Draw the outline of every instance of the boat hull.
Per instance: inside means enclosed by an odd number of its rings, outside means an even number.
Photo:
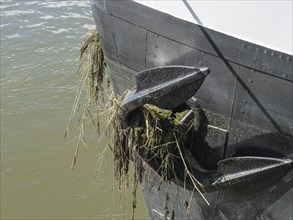
[[[202,108],[207,119],[203,125],[205,132],[204,140],[206,144],[201,146],[196,146],[196,159],[206,171],[217,170],[218,163],[225,158],[242,157],[262,157],[286,159],[292,159],[293,109],[293,103],[292,99],[293,89],[292,55],[281,52],[242,40],[172,16],[150,8],[133,1],[91,1],[93,14],[103,49],[107,66],[115,92],[120,95],[136,86],[135,77],[136,73],[150,68],[170,65],[193,66],[207,66],[211,72],[193,99]],[[144,178],[140,179],[149,215],[153,219],[165,218],[164,203],[168,189],[168,202],[174,211],[174,218],[191,219],[287,219],[292,217],[292,167],[288,168],[284,174],[272,182],[269,186],[253,191],[251,184],[244,186],[240,189],[233,187],[208,192],[206,196],[211,205],[207,205],[197,193],[171,182],[160,182],[155,169],[142,160],[138,158]],[[172,218],[172,211],[169,211],[168,217]]]
[[[292,171],[288,173],[268,187],[260,186],[255,188],[250,185],[238,186],[211,191],[204,193],[204,198],[194,190],[187,189],[183,186],[180,186],[172,181],[168,182],[162,182],[161,176],[141,158],[137,156],[136,161],[136,168],[140,175],[140,184],[144,197],[144,199],[150,219],[186,219],[209,220],[220,219],[218,220],[237,219],[290,219],[292,215]],[[204,200],[208,200],[209,204]]]

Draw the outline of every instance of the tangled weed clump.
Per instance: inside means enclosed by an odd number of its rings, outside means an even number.
[[[96,29],[92,29],[82,45],[80,49],[80,62],[79,69],[81,80],[81,85],[78,89],[65,135],[66,137],[70,121],[81,111],[78,122],[78,138],[72,162],[71,169],[76,166],[80,145],[86,146],[85,139],[85,120],[89,115],[99,133],[101,125],[109,130],[109,141],[108,145],[113,154],[114,172],[114,176],[118,183],[119,190],[127,190],[129,185],[129,164],[134,158],[138,156],[152,166],[161,177],[161,181],[172,181],[176,182],[183,177],[178,177],[178,167],[182,167],[194,186],[194,187],[202,196],[203,186],[194,177],[189,165],[186,150],[186,146],[191,145],[191,140],[195,132],[192,119],[187,124],[184,120],[185,116],[195,111],[187,108],[177,111],[161,109],[155,106],[147,104],[133,111],[130,116],[129,128],[123,128],[119,119],[118,114],[121,103],[126,94],[120,97],[114,94],[110,80],[105,80],[104,58],[102,49]],[[134,214],[136,206],[136,192],[138,184],[138,174],[135,168],[133,179],[134,188],[132,205]],[[95,117],[91,113],[91,109],[95,106]]]

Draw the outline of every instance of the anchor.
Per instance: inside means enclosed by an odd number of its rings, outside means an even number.
[[[127,128],[129,124],[129,120],[131,116],[131,112],[143,105],[147,104],[151,104],[161,108],[171,110],[185,103],[190,106],[192,101],[190,99],[200,88],[210,71],[207,67],[173,66],[165,66],[145,70],[136,74],[136,87],[128,92],[121,105],[118,111],[118,116],[120,120],[122,128]],[[254,182],[265,182],[270,184],[283,176],[288,170],[292,169],[293,163],[292,159],[285,159],[249,156],[238,157],[223,159],[218,162],[218,169],[212,172],[206,172],[194,167],[195,173],[199,173],[201,177],[198,181],[206,182],[205,191],[214,191],[228,187],[239,186],[246,186]],[[189,111],[183,118],[182,124],[193,119]],[[192,104],[198,106],[197,102]]]
[[[136,88],[128,92],[122,103],[118,112],[122,127],[127,127],[128,123],[129,115],[132,111],[145,104],[151,104],[161,108],[170,110],[184,103],[194,95],[198,91],[204,80],[210,71],[207,67],[199,67],[201,68],[185,66],[166,66],[162,67],[154,68],[137,73],[136,78]]]

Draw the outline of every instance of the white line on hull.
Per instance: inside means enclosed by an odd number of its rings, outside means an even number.
[[[293,1],[290,0],[286,1],[208,1],[182,0],[133,0],[141,4],[168,14],[181,19],[221,32],[246,41],[270,48],[282,52],[293,55],[293,24],[292,20],[293,8]]]

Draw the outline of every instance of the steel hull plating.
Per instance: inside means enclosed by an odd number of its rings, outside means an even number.
[[[132,89],[135,85],[135,74],[149,68],[168,65],[201,66],[209,67],[211,71],[194,98],[203,110],[207,121],[202,125],[205,129],[204,146],[195,146],[197,155],[195,159],[207,171],[217,170],[218,164],[222,159],[236,157],[263,157],[285,159],[292,159],[293,107],[292,95],[293,89],[292,55],[287,54],[244,41],[165,14],[132,1],[110,1],[92,0],[92,7],[93,14],[104,52],[106,61],[116,94],[121,94],[127,89]],[[156,219],[165,217],[164,203],[168,192],[168,208],[167,217],[171,218],[196,219],[289,219],[293,217],[292,186],[292,165],[287,168],[274,178],[265,177],[255,182],[238,186],[226,187],[208,191],[206,196],[211,205],[207,205],[197,193],[173,183],[159,183],[159,178],[154,168],[138,157],[136,161],[136,166],[142,174],[140,180],[150,218]]]

